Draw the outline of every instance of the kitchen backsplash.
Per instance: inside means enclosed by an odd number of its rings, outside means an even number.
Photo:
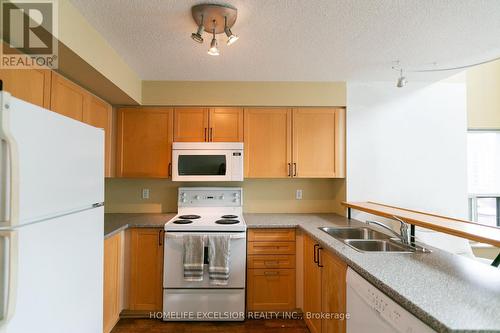
[[[238,186],[243,186],[244,212],[281,213],[308,213],[335,212],[344,215],[344,210],[340,204],[346,198],[345,179],[253,179],[235,183],[179,183],[168,180],[108,178],[105,185],[105,213],[144,213],[177,212],[177,189],[181,186],[219,186],[223,187]],[[142,199],[142,189],[150,189],[149,199]],[[303,196],[301,200],[295,199],[297,189],[303,190]]]

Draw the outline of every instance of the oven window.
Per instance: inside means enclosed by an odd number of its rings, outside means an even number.
[[[179,175],[183,176],[198,175],[205,175],[209,176],[214,175],[226,175],[226,155],[179,155],[178,164],[178,171]]]

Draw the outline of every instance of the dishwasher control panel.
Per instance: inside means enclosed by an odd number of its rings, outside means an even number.
[[[436,332],[398,304],[351,269],[348,269],[347,276],[347,288],[349,289],[348,296],[349,298],[349,292],[354,292],[362,299],[366,306],[375,311],[382,320],[394,328],[394,332],[411,333],[419,333]],[[363,309],[346,309],[350,313],[351,319],[356,319],[352,316],[362,315]]]

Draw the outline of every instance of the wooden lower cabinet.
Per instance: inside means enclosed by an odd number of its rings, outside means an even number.
[[[247,309],[250,311],[281,311],[294,310],[296,305],[295,234],[295,229],[267,229],[265,230],[248,230],[247,289]],[[275,230],[280,230],[276,235]],[[274,242],[268,241],[275,238]]]
[[[344,316],[346,309],[346,276],[347,266],[343,261],[333,254],[322,249],[319,243],[315,242],[311,237],[305,235],[304,240],[304,260],[303,264],[304,272],[304,284],[303,292],[304,302],[303,306],[305,321],[311,333],[343,333],[346,329],[346,321],[334,318],[339,315]]]
[[[163,230],[156,228],[134,228],[130,230],[130,241],[129,258],[130,262],[129,299],[129,310],[158,311],[162,311],[163,291]]]
[[[109,333],[117,322],[121,311],[122,279],[122,233],[117,234],[104,240],[104,250],[103,303],[103,333]]]

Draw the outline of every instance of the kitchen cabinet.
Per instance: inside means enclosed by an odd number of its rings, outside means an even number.
[[[343,261],[333,254],[322,249],[319,243],[315,242],[310,236],[304,236],[304,255],[303,262],[304,276],[303,295],[304,299],[303,309],[306,314],[305,319],[307,326],[312,333],[341,333],[345,332],[345,320],[341,320],[333,318],[333,314],[345,314],[346,308],[346,276],[347,266]],[[319,317],[322,313],[330,315],[330,318],[323,318]]]
[[[3,86],[3,90],[18,98],[39,106],[46,108],[50,108],[51,71],[47,69],[0,69],[0,80],[2,80]]]
[[[292,110],[287,108],[249,108],[244,110],[244,147],[245,151],[244,156],[245,161],[244,170],[246,178],[285,178],[290,177],[291,155],[291,132]]]
[[[112,152],[111,134],[112,136],[112,109],[111,105],[102,100],[97,97],[90,94],[87,94],[83,111],[83,122],[84,122],[95,127],[103,129],[105,133],[105,176],[110,178],[113,174],[111,167]]]
[[[104,240],[104,255],[103,300],[103,333],[109,333],[118,321],[121,309],[122,279],[122,233],[117,234]]]
[[[243,109],[239,108],[224,108],[211,108],[209,111],[209,138],[211,142],[242,142],[244,129],[243,128]]]
[[[244,110],[245,178],[345,178],[345,109],[339,108],[299,108],[295,109],[275,108],[248,108]]]
[[[129,295],[129,310],[162,311],[163,287],[163,252],[164,248],[163,241],[164,234],[163,229],[155,228],[133,228],[130,232],[130,243],[129,256],[130,264]]]
[[[239,142],[243,141],[243,110],[240,108],[203,108],[176,108],[174,111],[174,142]]]
[[[172,128],[172,121],[173,111],[171,108],[159,107],[137,107],[133,108],[121,108],[117,110],[117,156],[116,160],[118,177],[137,177],[168,178],[171,172]]]
[[[293,110],[293,145],[293,177],[304,178],[333,178],[344,177],[344,158],[345,134],[344,130],[345,126],[345,110],[332,108],[302,108]]]
[[[295,296],[296,292],[295,247],[295,229],[267,229],[265,230],[248,230],[247,287],[247,308],[251,311],[279,311],[294,310],[296,306],[296,300]]]
[[[88,92],[76,84],[56,73],[52,71],[51,86],[51,97],[50,110],[79,121],[83,121],[83,115]]]

